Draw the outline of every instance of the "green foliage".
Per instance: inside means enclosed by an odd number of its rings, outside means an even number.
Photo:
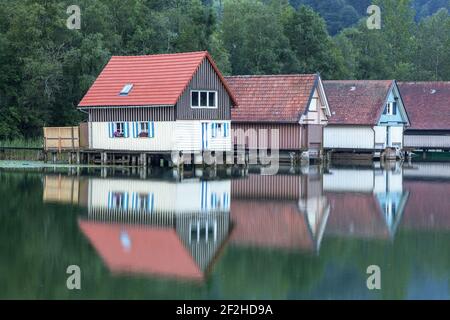
[[[0,0],[0,140],[36,138],[42,134],[42,126],[76,125],[84,115],[76,111],[76,106],[112,55],[132,55],[209,50],[224,74],[321,73],[324,78],[389,78],[419,80],[450,80],[449,51],[450,28],[448,11],[439,8],[449,8],[449,0],[375,0],[383,9],[383,28],[379,30],[367,30],[364,19],[369,0],[170,0],[78,0],[81,11],[81,30],[70,30],[66,28],[67,8],[72,1],[25,0],[17,1]]]

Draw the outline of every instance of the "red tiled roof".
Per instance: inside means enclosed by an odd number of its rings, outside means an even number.
[[[104,106],[170,106],[175,105],[200,65],[206,57],[210,62],[222,81],[235,105],[235,100],[224,79],[208,52],[200,52],[135,56],[113,56],[95,81],[78,106],[81,107]],[[127,96],[119,96],[120,92],[126,84],[133,84],[133,88]]]
[[[103,259],[108,268],[113,272],[120,273],[133,273],[157,275],[198,281],[203,280],[204,276],[200,269],[178,236],[174,229],[164,229],[152,227],[140,227],[129,225],[106,224],[79,220],[79,227],[89,240]],[[126,232],[128,239],[130,243],[128,248],[124,248],[121,242],[121,233]]]
[[[450,130],[450,82],[403,82],[398,84],[403,101],[411,122],[411,127],[408,129],[425,129],[432,130],[445,129]]]
[[[323,81],[325,92],[327,96],[332,115],[329,120],[330,124],[376,125],[383,111],[385,102],[390,89],[393,84],[393,80],[347,80],[343,81],[337,80],[331,81]]]
[[[232,110],[232,121],[257,122],[298,122],[301,116],[306,109],[317,78],[317,74],[309,74],[307,75],[284,75],[262,76],[234,76],[225,78],[234,94],[237,100],[238,106]]]

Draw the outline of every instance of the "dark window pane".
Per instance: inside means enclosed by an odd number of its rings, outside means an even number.
[[[193,92],[191,93],[192,97],[191,105],[194,106],[199,106],[199,99],[198,94],[200,93],[196,92]]]
[[[216,101],[216,93],[214,92],[210,92],[209,95],[209,105],[207,106],[211,107],[215,107]]]
[[[207,92],[200,92],[200,105],[206,107],[207,105]]]

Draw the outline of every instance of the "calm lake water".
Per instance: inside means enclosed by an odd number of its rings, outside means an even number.
[[[134,169],[82,169],[70,168],[22,169],[0,168],[0,298],[49,299],[337,299],[450,299],[450,163],[413,163],[382,169],[378,163],[371,166],[332,166],[325,168],[311,166],[295,170],[287,168],[274,177],[261,175],[258,168],[191,172],[186,170],[182,177],[175,171],[162,169],[145,172]],[[81,290],[68,291],[66,268],[77,264],[81,270]],[[368,290],[366,283],[369,265],[378,265],[381,271],[381,290]]]

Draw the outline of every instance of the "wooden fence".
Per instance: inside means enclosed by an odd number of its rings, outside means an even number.
[[[79,127],[77,126],[75,127],[44,127],[44,151],[57,151],[59,152],[64,151],[77,151],[80,147],[80,140]]]

